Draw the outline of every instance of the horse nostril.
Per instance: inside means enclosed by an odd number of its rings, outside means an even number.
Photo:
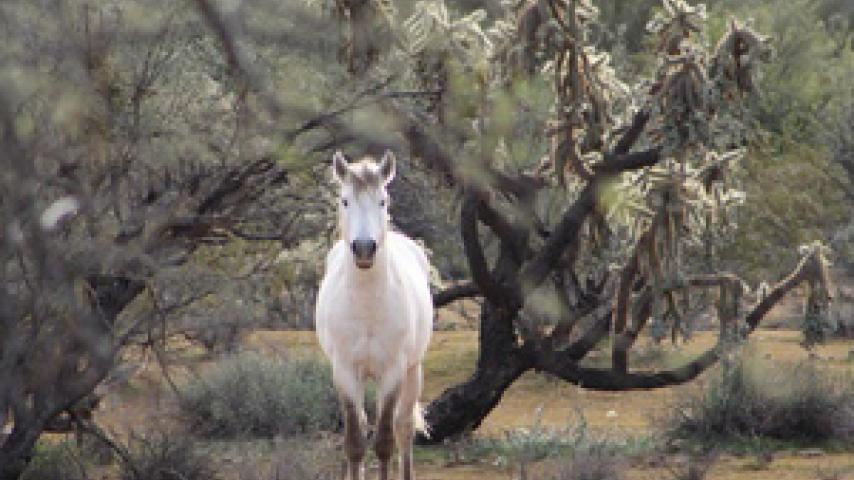
[[[377,245],[374,240],[364,239],[360,239],[352,241],[351,248],[354,254],[358,258],[369,258],[373,257],[377,249]]]

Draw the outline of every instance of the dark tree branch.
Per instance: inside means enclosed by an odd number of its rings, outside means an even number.
[[[524,293],[529,292],[538,287],[559,262],[569,245],[575,242],[588,215],[595,207],[598,188],[598,183],[594,181],[589,183],[582,191],[579,197],[573,205],[567,209],[558,225],[550,234],[545,244],[531,261],[524,266],[520,274],[520,284]]]
[[[482,199],[479,202],[478,215],[480,220],[491,229],[500,240],[502,244],[512,252],[517,263],[521,263],[527,253],[525,250],[526,245],[520,245],[519,236],[519,227],[514,225],[508,220],[506,216],[494,208],[486,200]]]
[[[441,308],[457,300],[479,296],[481,295],[480,289],[472,282],[467,282],[456,285],[435,293],[433,296],[433,302],[434,308]]]
[[[747,316],[745,320],[748,326],[750,332],[754,331],[758,326],[762,319],[773,306],[777,304],[784,296],[796,286],[807,279],[813,271],[817,268],[816,265],[820,260],[816,251],[810,255],[802,259],[799,264],[793,272],[775,285],[764,299],[757,304]]]
[[[538,358],[536,368],[584,388],[607,391],[622,391],[640,389],[650,389],[667,387],[684,383],[695,378],[718,360],[720,352],[720,347],[716,346],[704,353],[694,360],[679,368],[667,371],[623,374],[610,369],[583,367],[573,362],[561,362],[562,358],[551,352],[543,352]]]
[[[236,78],[249,77],[250,81],[255,79],[249,69],[243,55],[233,37],[232,33],[225,20],[212,4],[209,0],[195,0],[197,8],[204,18],[206,22],[214,32],[221,42],[226,59],[233,76]]]
[[[717,344],[691,361],[676,369],[653,372],[626,373],[611,369],[605,369],[581,367],[571,360],[565,352],[557,352],[549,350],[541,350],[537,356],[534,368],[554,375],[585,388],[614,391],[661,388],[681,384],[694,379],[718,361],[724,348],[724,339],[720,337]],[[753,332],[770,309],[798,284],[813,277],[820,262],[819,253],[813,252],[801,260],[792,273],[777,284],[763,301],[759,302],[745,318],[748,328],[744,335],[748,335]],[[642,320],[647,314],[644,308],[639,308],[638,319]],[[714,280],[714,276],[702,279],[702,283],[707,286]]]
[[[565,361],[570,362],[577,362],[583,358],[604,338],[609,334],[612,317],[612,310],[606,306],[594,311],[595,320],[588,330],[581,337],[566,348],[559,350],[554,350],[544,349],[541,351],[554,351],[556,355]]]
[[[480,202],[476,193],[469,191],[465,196],[461,209],[460,226],[464,249],[467,258],[474,283],[487,299],[495,303],[502,303],[502,298],[501,290],[490,272],[480,240],[477,228],[479,204]]]
[[[650,113],[644,110],[640,110],[633,117],[632,123],[614,147],[611,153],[615,156],[623,155],[628,153],[637,141],[645,128],[650,118]]]
[[[628,352],[636,340],[639,333],[645,326],[652,313],[652,291],[648,286],[643,292],[636,302],[631,326],[618,330],[615,326],[615,334],[614,343],[612,351],[612,369],[617,372],[626,373],[628,369]]]
[[[649,261],[657,272],[659,263],[657,259],[655,235],[661,218],[657,215],[649,226],[641,235],[636,243],[633,253],[622,270],[616,296],[614,330],[615,334],[619,335],[623,334],[626,327],[630,298],[639,274],[640,266],[640,256],[642,252],[647,252],[649,256]],[[620,338],[620,341],[615,341],[612,350],[612,368],[616,371],[625,373],[628,367],[627,350],[634,341],[634,336],[630,335]],[[636,319],[636,325],[640,320]],[[647,300],[651,302],[651,298]]]
[[[573,315],[575,309],[568,298],[567,287],[562,277],[558,276],[554,281],[554,286],[556,290],[556,301],[561,319],[548,335],[547,339],[550,348],[556,348],[569,338],[581,315]],[[577,285],[574,284],[570,287],[579,295]]]
[[[335,125],[340,127],[336,118],[345,113],[355,110],[380,99],[375,98],[362,101],[367,97],[378,94],[384,88],[395,78],[391,76],[382,81],[372,85],[356,95],[343,106],[334,110],[319,115],[305,122],[299,127],[285,134],[285,136],[288,140],[292,141],[302,134],[311,130],[321,127],[326,126],[335,119]]]
[[[631,153],[606,156],[603,162],[592,166],[592,170],[598,175],[613,175],[628,171],[635,170],[656,165],[660,160],[660,148],[654,148],[649,150]]]

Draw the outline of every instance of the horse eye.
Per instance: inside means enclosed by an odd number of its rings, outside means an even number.
[[[380,200],[380,204],[379,202],[380,207],[385,207],[386,203],[386,201],[387,200],[384,199]]]
[[[347,207],[349,204],[348,200],[346,198],[342,198],[341,200],[344,207]]]

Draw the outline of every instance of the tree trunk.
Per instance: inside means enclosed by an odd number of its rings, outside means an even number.
[[[481,325],[479,343],[479,355],[475,372],[468,380],[447,390],[427,407],[425,414],[425,418],[429,431],[430,438],[420,438],[420,442],[439,443],[453,436],[478,428],[483,420],[500,401],[506,389],[519,377],[533,366],[533,357],[525,350],[517,345],[513,325],[517,312],[509,309],[496,306],[486,301],[481,314]]]
[[[16,480],[20,477],[30,459],[17,461],[14,461],[0,464],[0,480]],[[2,461],[1,457],[0,461]]]
[[[42,425],[27,425],[20,428],[16,425],[9,437],[6,438],[0,447],[0,480],[17,480],[26,468],[32,458],[35,444],[41,432]]]

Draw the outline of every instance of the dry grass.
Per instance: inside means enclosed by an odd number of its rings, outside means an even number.
[[[538,419],[544,426],[563,427],[577,419],[578,412],[584,415],[592,432],[611,435],[634,436],[648,434],[654,421],[681,390],[690,386],[662,390],[616,393],[587,391],[529,372],[508,390],[499,406],[489,416],[476,435],[494,437],[514,428],[531,426]],[[723,456],[713,465],[706,478],[727,480],[744,479],[761,480],[818,479],[821,472],[832,472],[840,480],[854,480],[854,453],[824,453],[816,457],[791,452],[777,454],[767,468],[757,471],[755,457]],[[131,426],[143,424],[153,417],[168,417],[175,407],[157,369],[153,364],[124,390],[115,394],[98,414],[98,420],[110,430],[121,433]],[[422,400],[429,401],[448,387],[463,380],[473,371],[477,349],[477,332],[460,330],[436,332],[425,362],[425,388]],[[517,470],[510,466],[481,463],[447,466],[445,450],[419,449],[417,469],[421,480],[478,480],[482,478],[515,479]],[[286,351],[290,355],[320,355],[314,332],[261,331],[251,334],[244,341],[245,348],[275,355]],[[760,329],[749,340],[758,356],[789,363],[807,360],[809,355],[799,345],[800,331]],[[650,368],[677,364],[711,345],[715,340],[714,332],[699,332],[690,343],[676,347],[665,345],[656,352],[641,339],[637,348],[651,350],[637,355]],[[852,346],[850,341],[832,341],[815,349],[821,367],[841,372],[854,372],[854,362],[848,360],[847,355]],[[626,476],[630,480],[670,478],[664,466],[639,460],[633,463]],[[771,323],[791,313],[783,309],[770,319]],[[595,363],[607,361],[604,352],[588,360]],[[547,480],[549,476],[532,474],[532,479]],[[197,357],[194,362],[208,361]]]
[[[527,373],[507,391],[500,405],[488,416],[480,432],[488,434],[502,432],[508,428],[528,426],[534,421],[535,411],[542,406],[542,422],[547,425],[562,426],[574,419],[579,408],[593,427],[619,428],[637,432],[645,431],[649,425],[649,414],[663,408],[673,392],[669,390],[619,393],[586,391],[535,373]],[[454,331],[450,332],[436,332],[425,360],[425,384],[423,400],[427,401],[437,396],[446,388],[467,378],[474,369],[477,353],[477,333],[470,331]],[[271,332],[257,332],[246,338],[249,347],[271,352],[286,350],[292,352],[320,354],[313,332]],[[665,351],[672,351],[672,355],[681,357],[686,349],[692,353],[711,344],[715,339],[701,335],[697,340],[684,349],[672,349],[664,347]],[[618,413],[616,417],[607,415],[610,410]],[[630,409],[623,408],[629,403],[634,407]]]
[[[539,417],[544,425],[561,427],[577,419],[577,411],[584,415],[593,431],[610,434],[642,435],[649,432],[654,418],[661,414],[676,394],[691,385],[662,390],[615,393],[583,390],[535,373],[525,375],[509,389],[501,403],[486,420],[477,435],[496,436],[509,429],[529,426]],[[854,453],[826,453],[819,457],[802,456],[793,453],[778,455],[766,469],[757,472],[754,458],[723,456],[711,469],[706,479],[742,479],[777,480],[817,478],[817,468],[840,473],[839,479],[854,480]],[[473,370],[476,358],[477,334],[471,331],[436,332],[425,362],[425,388],[423,400],[428,401],[456,382],[464,380]],[[763,358],[788,362],[806,361],[809,355],[799,346],[800,332],[789,330],[759,330],[750,339],[751,346]],[[418,468],[421,480],[476,480],[488,474],[490,478],[512,480],[516,474],[513,468],[480,464],[448,467],[443,462],[426,459]],[[275,351],[284,349],[306,353],[318,352],[313,332],[258,332],[247,339],[248,345],[264,350]],[[714,332],[699,332],[691,343],[677,347],[663,345],[659,361],[666,365],[676,364],[712,345],[716,338]],[[845,357],[851,348],[851,342],[832,341],[816,349],[822,367],[839,372],[854,372],[854,364]],[[628,472],[627,479],[668,478],[668,469],[636,466]],[[642,339],[640,348],[646,348]]]

